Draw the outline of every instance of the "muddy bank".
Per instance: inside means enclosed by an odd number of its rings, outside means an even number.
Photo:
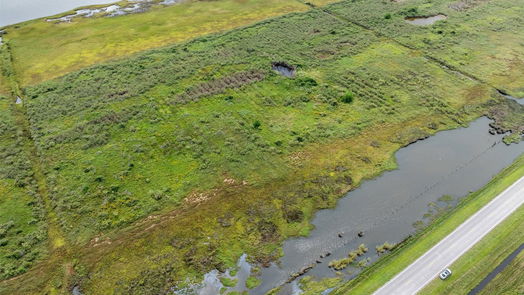
[[[90,8],[80,9],[76,10],[74,14],[67,15],[57,18],[49,18],[45,20],[48,22],[56,22],[54,23],[70,22],[79,17],[83,17],[88,18],[97,16],[100,17],[112,17],[144,12],[149,10],[152,6],[157,5],[173,5],[180,2],[182,0],[164,0],[160,2],[152,0],[129,0],[124,4],[114,4],[109,6],[98,8]]]
[[[53,15],[79,7],[90,5],[110,4],[118,1],[114,0],[55,0],[51,1],[45,0],[17,0],[15,1],[2,1],[0,7],[0,27],[18,23],[29,20]]]

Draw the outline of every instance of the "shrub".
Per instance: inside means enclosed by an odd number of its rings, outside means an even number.
[[[376,250],[378,254],[380,254],[390,250],[394,248],[395,245],[387,242],[386,242],[382,245],[376,246]]]
[[[300,222],[303,220],[304,216],[303,212],[299,209],[293,208],[291,209],[284,209],[284,217],[288,223]]]
[[[357,252],[358,250],[358,255],[360,256],[364,254],[368,251],[368,248],[364,245],[366,244],[360,244],[358,249]]]
[[[253,128],[255,129],[259,129],[261,126],[261,122],[257,120],[254,122],[253,123]]]
[[[392,14],[388,13],[386,14],[385,14],[384,18],[387,19],[391,19],[391,15]]]
[[[329,267],[334,269],[335,270],[340,270],[345,269],[348,265],[354,261],[354,258],[350,257],[346,257],[338,260],[333,260],[329,263]]]
[[[226,287],[232,287],[236,286],[237,282],[237,280],[236,279],[232,279],[225,277],[221,277],[220,280],[222,284]]]
[[[302,87],[313,87],[318,85],[317,81],[312,78],[308,77],[303,77],[296,80],[297,85],[301,86]]]
[[[358,266],[362,268],[366,266],[367,266],[367,265],[369,262],[369,258],[361,260],[358,262]]]
[[[341,97],[341,102],[348,104],[353,102],[354,96],[352,92],[348,92]]]
[[[152,198],[157,201],[161,200],[164,196],[164,192],[157,190],[153,190],[155,191],[150,191],[149,193],[151,197]]]
[[[246,286],[248,289],[252,289],[260,285],[261,281],[261,280],[255,277],[251,276],[246,280]]]
[[[418,15],[419,13],[418,14],[418,9],[417,7],[413,7],[408,9],[407,9],[402,12],[402,13],[408,17],[414,17]]]

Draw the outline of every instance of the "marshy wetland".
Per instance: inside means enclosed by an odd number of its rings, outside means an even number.
[[[478,188],[523,152],[524,106],[501,95],[498,89],[513,97],[524,97],[523,0],[480,1],[457,10],[453,1],[343,1],[331,4],[320,0],[307,5],[297,1],[220,1],[189,1],[120,17],[76,18],[68,24],[38,20],[7,27],[0,50],[0,203],[0,294],[70,293],[74,289],[86,294],[134,294],[166,293],[183,290],[198,294],[203,280],[231,294],[247,291],[258,295],[283,284],[282,292],[299,291],[303,274],[337,281],[351,278],[362,268],[432,218],[472,190]],[[446,14],[447,19],[425,26],[407,24],[405,17]],[[334,262],[357,250],[353,263]]]
[[[281,291],[276,294],[299,294],[300,286],[299,282],[305,276],[311,276],[316,280],[336,277],[346,279],[356,276],[362,268],[359,261],[365,261],[364,265],[371,263],[380,257],[379,247],[387,243],[395,245],[414,233],[437,216],[450,209],[464,196],[481,188],[494,176],[510,164],[524,152],[524,144],[505,145],[502,141],[503,135],[489,135],[488,118],[480,118],[467,127],[441,132],[432,137],[400,149],[395,155],[398,169],[386,172],[377,178],[367,181],[338,201],[336,208],[318,211],[312,221],[314,228],[307,237],[294,238],[284,242],[283,255],[278,262],[260,270],[261,285],[249,292],[251,294],[265,294],[276,286],[281,286]],[[352,249],[357,249],[363,244],[369,249],[346,267],[336,270],[330,267],[330,262],[346,257]],[[204,286],[199,293],[209,295],[223,287],[218,280],[204,280]],[[242,288],[246,279],[245,275],[238,279],[235,291],[249,291],[246,287]],[[238,265],[246,273],[245,255]],[[306,269],[302,276],[292,277]]]

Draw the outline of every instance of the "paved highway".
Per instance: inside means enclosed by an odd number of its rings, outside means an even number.
[[[408,295],[415,294],[431,281],[436,278],[441,271],[449,266],[501,222],[524,203],[524,177],[522,177],[480,210],[468,219],[450,234],[374,293],[376,295]]]

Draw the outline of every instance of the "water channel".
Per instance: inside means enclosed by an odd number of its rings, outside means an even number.
[[[320,210],[315,216],[312,222],[315,227],[308,237],[295,238],[285,241],[283,248],[284,256],[268,268],[262,268],[258,276],[263,283],[248,293],[256,295],[264,294],[276,286],[282,286],[279,295],[301,294],[296,281],[286,283],[292,275],[309,266],[315,266],[305,274],[320,279],[340,275],[349,280],[358,274],[359,268],[351,266],[339,273],[328,267],[329,261],[346,257],[350,251],[357,249],[360,244],[365,244],[370,250],[359,259],[368,259],[372,262],[378,258],[375,247],[385,242],[398,243],[416,231],[415,222],[427,222],[427,214],[439,207],[453,206],[464,196],[481,188],[495,175],[509,165],[524,152],[524,143],[507,145],[502,142],[503,135],[492,135],[488,133],[490,120],[483,117],[471,123],[469,127],[440,132],[426,140],[420,141],[399,150],[396,154],[398,169],[386,172],[377,178],[363,182],[360,187],[344,196],[334,209]],[[210,292],[196,292],[201,295],[211,295],[222,287],[207,288]],[[244,282],[240,279],[236,287],[229,290],[244,290]],[[444,194],[454,198],[448,197],[443,201]],[[364,232],[363,236],[359,237],[358,232]]]

